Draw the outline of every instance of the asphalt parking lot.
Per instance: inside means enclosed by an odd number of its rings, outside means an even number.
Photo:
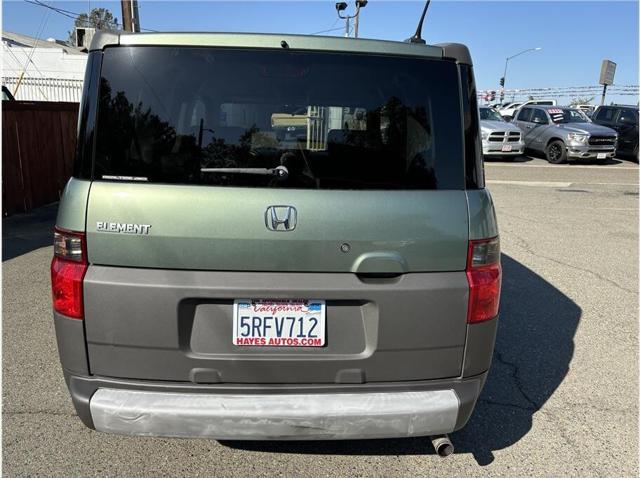
[[[49,245],[55,206],[3,220],[3,469],[5,476],[372,476],[592,476],[636,476],[638,468],[638,164],[614,159],[606,165],[549,165],[543,160],[523,157],[514,162],[487,162],[486,177],[496,204],[501,233],[504,275],[500,324],[492,371],[478,406],[467,427],[451,436],[457,452],[447,460],[435,456],[427,439],[336,442],[221,443],[205,440],[131,438],[102,434],[86,429],[75,416],[60,370],[50,309],[48,266],[52,252]]]

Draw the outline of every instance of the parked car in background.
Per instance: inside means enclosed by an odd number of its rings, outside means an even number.
[[[524,150],[524,144],[520,129],[516,126],[504,120],[498,112],[491,108],[482,105],[479,109],[481,127],[482,145],[484,157],[515,157],[522,154]]]
[[[15,99],[14,97],[7,87],[3,85],[2,88],[2,101],[15,101]]]
[[[512,103],[507,103],[501,107],[497,108],[498,113],[506,119],[504,120],[509,120],[512,118],[513,114],[524,102],[510,102]]]
[[[593,122],[616,130],[618,134],[618,152],[628,155],[632,155],[637,162],[639,153],[638,149],[639,121],[639,110],[638,106],[619,105],[599,106],[592,116]]]
[[[463,427],[472,413],[490,368],[497,328],[501,278],[499,237],[492,199],[484,183],[477,98],[469,49],[459,44],[428,45],[312,36],[208,33],[163,33],[125,34],[97,32],[91,43],[79,123],[76,164],[59,205],[51,270],[55,327],[64,374],[77,412],[87,426],[105,432],[132,435],[240,439],[345,439],[435,435],[433,444],[440,455],[454,451],[443,435]]]
[[[590,117],[594,111],[596,107],[594,105],[586,104],[577,104],[579,105],[574,105],[573,107],[581,111]]]
[[[486,105],[483,106],[488,106],[498,111],[498,110],[506,108],[511,105],[515,103],[513,102],[506,102],[502,103],[497,103]]]
[[[555,164],[563,163],[570,159],[591,159],[602,161],[614,157],[617,139],[617,135],[615,130],[594,123],[582,112],[575,108],[551,106],[524,106],[519,110],[513,123],[523,131],[526,148],[544,153],[549,162]]]
[[[523,102],[510,104],[508,107],[500,109],[499,112],[507,121],[511,121],[515,113],[518,109],[528,105],[557,105],[556,100],[550,99],[539,99],[537,100],[530,100]]]

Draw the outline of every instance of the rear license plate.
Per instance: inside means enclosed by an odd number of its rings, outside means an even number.
[[[233,312],[233,344],[240,346],[315,347],[321,347],[325,345],[326,306],[324,300],[271,300],[239,299],[234,301]]]
[[[511,152],[512,150],[512,146],[510,145],[503,145],[502,148],[502,152]]]
[[[606,157],[606,153],[597,153],[597,159],[605,159]]]

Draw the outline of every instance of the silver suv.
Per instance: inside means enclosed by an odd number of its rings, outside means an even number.
[[[553,106],[528,106],[520,109],[513,123],[523,131],[525,147],[536,151],[543,152],[550,163],[557,164],[563,163],[570,159],[591,159],[602,161],[615,156],[617,141],[617,134],[614,130],[594,123],[581,111],[573,108]]]

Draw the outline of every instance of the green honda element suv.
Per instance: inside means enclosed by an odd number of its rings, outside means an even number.
[[[119,434],[226,439],[340,439],[445,435],[464,426],[469,419],[490,367],[497,325],[501,278],[497,225],[490,193],[485,189],[476,92],[468,48],[459,44],[431,45],[372,40],[286,35],[183,33],[118,34],[97,32],[90,49],[80,111],[75,169],[59,205],[51,269],[55,328],[65,378],[79,417],[90,429]]]

